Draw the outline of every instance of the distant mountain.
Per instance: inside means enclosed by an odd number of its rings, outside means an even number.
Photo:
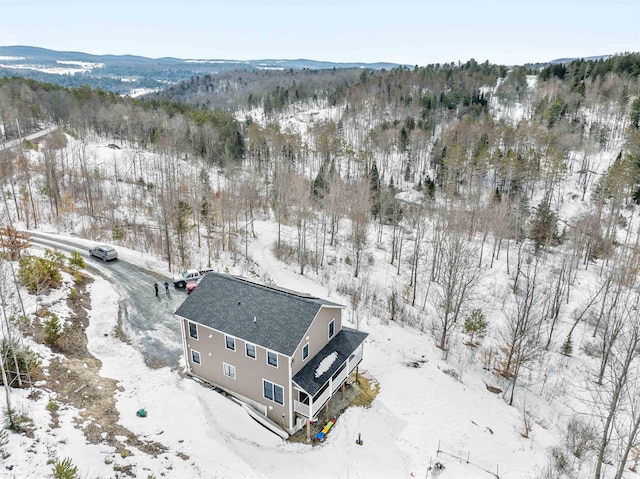
[[[313,70],[365,68],[370,69],[391,69],[401,65],[382,62],[374,63],[364,63],[360,62],[342,63],[301,59],[287,60],[283,59],[241,60],[217,59],[184,59],[168,57],[154,59],[135,55],[97,55],[80,52],[58,51],[29,46],[0,46],[0,77],[19,76],[69,87],[77,87],[83,85],[132,96],[147,92],[160,90],[178,82],[201,75],[236,70],[258,71],[265,70],[293,70],[308,69]]]
[[[58,51],[38,47],[24,46],[0,46],[0,57],[19,57],[28,62],[45,62],[68,61],[97,62],[122,63],[156,63],[156,60],[140,56],[130,55],[95,55],[82,52]],[[184,60],[167,57],[159,60],[165,63],[178,63]]]
[[[579,57],[563,58],[551,60],[548,64],[561,64],[570,63],[575,60],[580,59],[587,61],[594,61],[605,60],[613,56],[609,54],[608,55],[604,55],[585,57]]]

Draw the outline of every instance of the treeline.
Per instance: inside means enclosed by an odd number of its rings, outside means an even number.
[[[4,140],[11,140],[38,130],[41,126],[53,124],[70,129],[80,135],[86,132],[93,132],[117,142],[136,144],[142,147],[201,157],[212,163],[222,164],[228,161],[240,161],[244,154],[244,144],[241,127],[231,114],[220,110],[197,109],[191,106],[163,101],[150,101],[124,98],[114,93],[84,86],[72,89],[49,83],[43,83],[21,78],[0,78],[0,123]]]
[[[391,100],[393,83],[410,84],[418,89],[427,88],[435,83],[438,94],[434,101],[444,103],[450,108],[454,108],[459,104],[469,104],[474,96],[478,96],[477,86],[482,85],[494,85],[497,78],[506,76],[507,68],[487,63],[478,64],[474,59],[462,64],[437,64],[411,69],[400,67],[392,70],[356,69],[299,70],[273,71],[252,71],[240,70],[196,77],[147,96],[155,99],[162,98],[212,108],[230,108],[237,109],[262,107],[267,114],[277,112],[294,103],[309,100],[327,99],[331,105],[335,105],[345,100],[351,91],[358,92],[363,90],[369,92],[372,84],[379,83],[387,100]],[[426,99],[428,109],[436,106],[430,97]],[[417,96],[415,94],[406,96],[405,100]]]
[[[540,72],[540,79],[544,81],[554,77],[567,81],[573,86],[577,85],[588,78],[604,81],[607,74],[612,73],[617,75],[637,77],[640,73],[640,53],[628,53],[626,54],[615,55],[605,59],[593,60],[578,59],[574,60],[569,63],[559,63],[550,65],[544,68]]]
[[[240,70],[196,77],[170,87],[163,91],[147,95],[150,99],[166,99],[190,104],[200,107],[234,109],[264,107],[267,112],[281,111],[283,107],[294,102],[314,98],[335,96],[337,91],[345,86],[356,82],[362,69],[337,69],[315,70],[304,69],[298,70],[290,69],[285,71],[263,70]]]
[[[93,89],[99,89],[127,96],[132,89],[132,84],[135,88],[144,89],[158,89],[167,85],[158,79],[159,75],[152,71],[143,76],[139,71],[131,76],[136,79],[134,84],[131,80],[123,80],[121,71],[117,69],[118,73],[109,73],[105,70],[101,71],[105,76],[99,76],[94,73],[87,73],[81,72],[63,75],[33,70],[25,70],[20,72],[19,77],[36,81],[42,83],[49,83],[59,85],[66,88],[78,88],[86,85]],[[194,72],[162,72],[161,78],[171,82],[178,82],[190,77]],[[18,77],[13,69],[0,68],[0,78],[7,78]]]

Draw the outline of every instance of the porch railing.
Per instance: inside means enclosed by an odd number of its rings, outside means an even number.
[[[294,400],[294,411],[306,417],[311,417],[310,412],[309,414],[310,409],[309,405],[303,403],[296,400]]]
[[[347,377],[348,377],[362,359],[363,355],[363,347],[361,344],[354,352],[351,357],[346,360],[346,366],[337,377],[328,379],[329,387],[318,397],[313,399],[311,407],[308,405],[294,399],[294,411],[297,413],[310,418],[315,416],[320,409],[333,394]]]

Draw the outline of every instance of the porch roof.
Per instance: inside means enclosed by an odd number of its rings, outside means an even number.
[[[293,382],[311,396],[315,395],[334,373],[364,341],[368,334],[351,328],[343,327],[339,333],[294,376]],[[333,361],[329,367],[316,378],[316,373],[321,362],[334,353],[337,353],[337,357]]]

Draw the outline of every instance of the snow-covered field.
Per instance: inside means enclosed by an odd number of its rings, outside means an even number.
[[[57,61],[55,62],[61,66],[57,67],[49,66],[39,66],[30,64],[12,63],[6,63],[0,64],[0,67],[9,69],[24,70],[32,70],[50,74],[65,75],[76,75],[74,74],[90,71],[97,68],[104,68],[104,64],[100,63],[85,62],[79,61]],[[17,57],[0,57],[0,61],[15,60],[23,60]]]

